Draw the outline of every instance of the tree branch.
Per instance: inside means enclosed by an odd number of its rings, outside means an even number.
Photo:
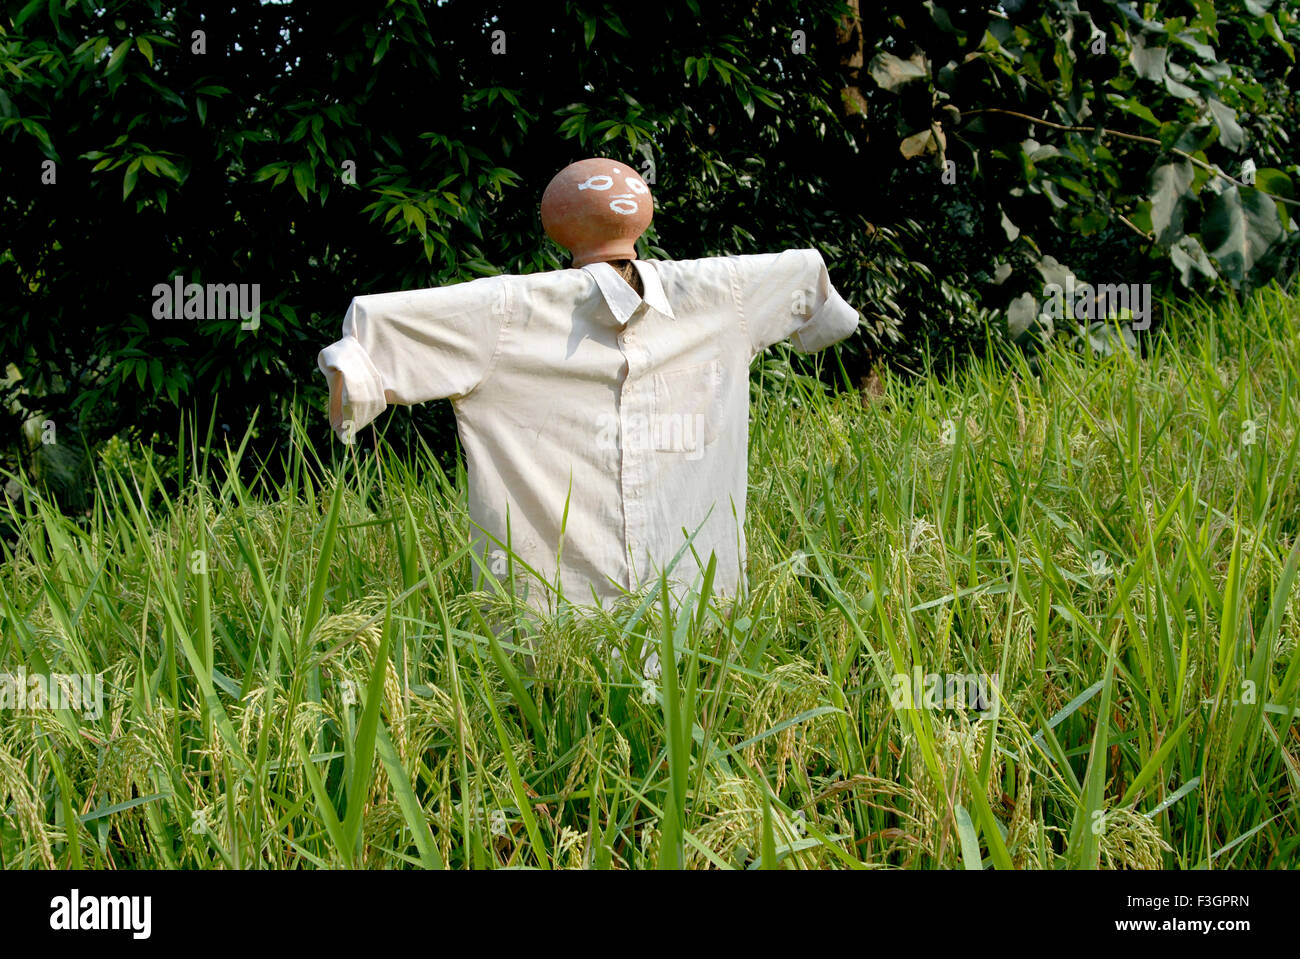
[[[1158,139],[1111,129],[1104,127],[1095,127],[1064,125],[1007,109],[997,108],[982,108],[963,112],[962,117],[983,113],[997,113],[1015,117],[1061,131],[1090,133],[1099,131],[1103,134],[1164,147]],[[1225,173],[1216,167],[1182,150],[1172,147],[1168,147],[1169,152],[1179,155],[1195,165],[1238,186],[1248,186],[1262,194],[1286,204],[1300,206],[1300,202],[1265,191],[1251,184],[1245,183]]]

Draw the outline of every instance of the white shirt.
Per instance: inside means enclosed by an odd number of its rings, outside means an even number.
[[[317,364],[330,381],[330,423],[345,443],[389,405],[451,398],[467,465],[474,550],[488,573],[507,583],[506,547],[513,549],[515,586],[526,603],[538,610],[555,610],[557,584],[569,604],[601,603],[657,581],[694,534],[668,578],[674,602],[701,579],[711,553],[717,555],[714,594],[736,596],[745,589],[745,520],[750,362],[767,347],[786,338],[801,352],[817,351],[852,334],[859,316],[832,288],[824,262],[816,250],[790,250],[780,253],[677,261],[633,260],[645,290],[644,301],[606,262],[562,271],[488,277],[440,288],[355,297],[345,316],[341,339],[320,351]]]

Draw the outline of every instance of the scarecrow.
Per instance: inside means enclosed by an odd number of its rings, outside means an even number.
[[[638,260],[634,243],[652,221],[651,190],[630,165],[602,157],[573,163],[554,177],[541,199],[545,232],[572,255],[572,268],[535,274],[486,277],[445,287],[357,296],[345,314],[341,338],[318,353],[318,365],[330,382],[330,425],[346,444],[389,405],[451,399],[466,460],[478,587],[487,574],[509,584],[533,610],[554,612],[560,603],[603,605],[666,577],[674,605],[700,586],[710,560],[714,561],[713,595],[735,597],[745,591],[745,522],[750,363],[769,346],[787,338],[798,352],[815,352],[852,334],[859,315],[832,287],[823,258],[813,249],[683,260]]]

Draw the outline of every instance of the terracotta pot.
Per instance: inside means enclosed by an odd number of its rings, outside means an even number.
[[[649,227],[653,214],[653,201],[648,187],[632,165],[607,158],[592,158],[576,162],[563,169],[551,180],[542,197],[541,212],[543,226],[549,236],[573,254],[573,267],[578,268],[595,262],[636,258],[635,241]]]

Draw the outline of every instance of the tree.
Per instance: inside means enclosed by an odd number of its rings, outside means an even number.
[[[666,3],[650,9],[579,1],[316,4],[239,1],[196,14],[149,0],[111,0],[99,6],[31,2],[11,13],[0,42],[0,165],[5,171],[0,280],[10,317],[1,336],[7,437],[35,413],[57,425],[60,442],[118,435],[170,451],[180,410],[241,437],[257,409],[250,462],[274,464],[296,404],[307,403],[323,451],[329,443],[316,351],[335,337],[351,296],[566,265],[539,227],[537,200],[553,172],[585,154],[623,157],[650,179],[659,206],[642,255],[680,258],[817,245],[827,256],[835,280],[868,321],[837,356],[852,377],[880,358],[917,369],[923,354],[956,357],[978,346],[989,327],[1010,331],[1033,339],[1044,278],[1065,269],[1149,279],[1167,293],[1182,284],[1247,287],[1295,266],[1295,222],[1271,194],[1288,197],[1296,169],[1284,131],[1295,108],[1287,94],[1298,26],[1289,10],[1253,0],[1244,7],[1192,0],[1166,20],[1145,20],[1124,3],[880,4],[866,11],[836,0]],[[258,292],[258,320],[163,303],[157,290],[180,281]],[[391,440],[412,442],[417,430],[450,455],[454,436],[449,410],[437,404],[389,419]],[[1256,161],[1253,187],[1210,173],[1215,164],[1238,179],[1246,156]]]

